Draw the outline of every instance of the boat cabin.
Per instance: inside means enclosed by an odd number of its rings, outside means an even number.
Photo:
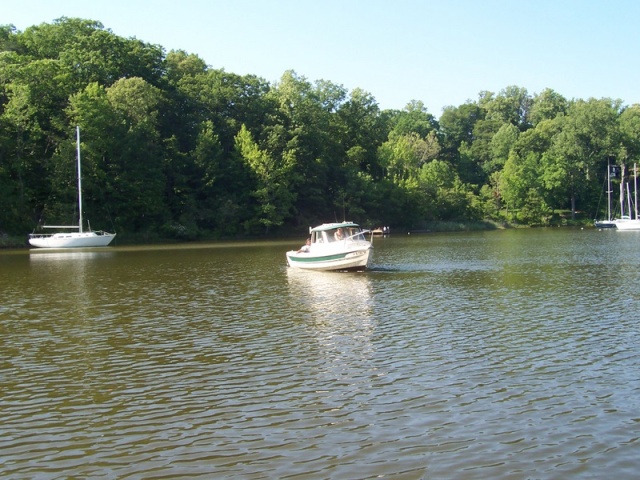
[[[351,241],[365,241],[364,233],[357,224],[344,223],[342,224],[327,224],[311,229],[311,244],[327,244],[346,240]]]

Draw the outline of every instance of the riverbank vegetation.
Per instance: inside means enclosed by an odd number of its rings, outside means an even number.
[[[329,80],[310,81],[293,71],[284,72],[279,82],[270,83],[254,75],[239,75],[208,66],[203,58],[183,51],[165,52],[161,46],[115,35],[98,21],[63,18],[19,31],[9,24],[0,29],[0,232],[14,237],[32,231],[37,224],[69,224],[75,206],[75,125],[82,130],[84,212],[94,228],[118,231],[119,238],[170,238],[183,240],[283,233],[298,230],[320,222],[349,219],[367,226],[385,225],[404,230],[428,230],[439,225],[550,225],[593,220],[606,206],[600,201],[608,163],[627,165],[627,173],[640,152],[640,105],[626,106],[619,99],[568,99],[551,89],[530,95],[524,87],[510,86],[499,92],[480,92],[477,100],[446,108],[437,119],[420,101],[412,99],[403,110],[382,110],[372,94],[357,88],[351,91]]]

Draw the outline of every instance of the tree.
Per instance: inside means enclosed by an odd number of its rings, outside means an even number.
[[[32,100],[32,93],[29,86],[16,84],[6,85],[8,100],[0,115],[0,188],[3,207],[0,211],[0,229],[11,231],[22,230],[39,219],[43,207],[41,203],[34,205],[33,198],[48,193],[47,174],[46,135],[43,131],[38,120],[38,112]],[[38,212],[35,219],[30,214],[35,207]]]
[[[619,117],[619,127],[621,147],[618,154],[619,161],[624,162],[628,160],[632,160],[636,162],[640,161],[640,105],[636,104],[623,110]]]
[[[504,124],[498,119],[486,118],[475,123],[473,131],[474,141],[470,144],[464,143],[460,146],[459,150],[461,161],[458,169],[464,181],[472,184],[479,185],[486,183],[488,176],[494,169],[491,162],[493,155],[492,141],[494,137],[500,130]]]
[[[519,129],[514,125],[510,123],[504,123],[491,139],[489,147],[490,159],[485,162],[482,167],[484,172],[489,176],[493,173],[501,170],[505,164],[511,150],[516,143],[519,133]]]
[[[498,95],[490,99],[488,97],[484,105],[487,111],[487,118],[497,120],[501,123],[509,123],[516,126],[522,131],[528,129],[530,125],[529,120],[529,112],[532,101],[525,88],[514,86],[509,86],[501,91]]]
[[[292,71],[287,71],[266,96],[269,104],[274,106],[268,111],[266,123],[261,131],[262,145],[273,158],[287,158],[291,168],[288,178],[290,188],[297,193],[292,212],[294,223],[307,225],[320,219],[332,218],[333,200],[336,196],[344,197],[338,193],[340,183],[336,177],[341,174],[345,159],[345,147],[340,143],[344,136],[344,129],[336,119],[336,111],[344,100],[346,93],[343,88],[325,81],[318,82],[314,85],[305,78]]]
[[[377,162],[377,149],[386,139],[388,135],[388,130],[375,98],[369,93],[357,88],[350,92],[349,98],[339,109],[338,114],[344,133],[344,137],[341,143],[346,151],[355,146],[360,146],[364,150],[358,167],[360,171],[367,172],[375,179],[379,179],[382,172]]]
[[[167,221],[167,206],[164,199],[166,178],[163,174],[163,149],[157,126],[158,112],[162,102],[161,91],[139,78],[120,79],[111,87],[106,89],[95,83],[89,85],[84,91],[71,97],[68,116],[84,130],[83,140],[87,145],[83,150],[87,165],[86,172],[87,195],[102,195],[98,198],[88,198],[87,205],[102,205],[106,208],[112,208],[110,217],[114,217],[118,231],[144,231]]]
[[[291,157],[276,159],[263,150],[256,144],[247,128],[243,125],[236,137],[236,149],[254,176],[255,182],[255,187],[252,192],[257,202],[257,220],[268,232],[271,227],[282,225],[285,219],[290,212],[296,195],[288,189],[288,176],[292,166]]]
[[[395,113],[391,119],[389,127],[399,134],[405,134],[416,133],[424,138],[432,132],[437,132],[439,127],[437,121],[427,110],[422,101],[413,100],[407,104],[404,110]]]
[[[429,218],[443,220],[478,220],[482,212],[473,210],[474,197],[468,186],[461,182],[456,172],[445,161],[434,160],[421,167],[418,177],[418,188],[423,194],[423,218]]]
[[[472,150],[473,145],[480,130],[476,130],[476,125],[485,118],[486,111],[477,104],[468,102],[458,107],[449,106],[445,108],[439,120],[440,128],[440,142],[442,146],[441,158],[449,162],[459,173],[462,180],[467,183],[479,184],[483,174]]]
[[[195,54],[189,54],[183,50],[171,50],[166,56],[164,60],[165,66],[166,78],[171,85],[178,85],[181,80],[186,77],[193,78],[206,73],[208,69],[206,63]]]
[[[545,89],[539,94],[534,96],[531,105],[529,113],[529,120],[534,126],[545,120],[553,120],[557,115],[561,115],[565,114],[569,106],[569,104],[563,96],[551,89]]]
[[[494,173],[491,177],[495,189],[494,193],[507,208],[508,217],[523,223],[531,222],[539,224],[544,222],[550,211],[549,204],[554,202],[553,192],[546,189],[542,180],[543,170],[542,157],[549,149],[556,134],[562,131],[562,117],[552,120],[542,121],[533,128],[519,134],[509,150],[507,160],[501,170]],[[534,206],[531,202],[538,202]]]
[[[556,118],[562,129],[554,136],[549,148],[542,156],[543,169],[542,178],[546,188],[551,191],[556,199],[563,198],[567,199],[574,219],[578,202],[581,198],[586,202],[584,206],[589,207],[594,189],[600,186],[597,172],[606,170],[607,158],[615,152],[620,142],[617,122],[621,102],[608,99],[591,99],[587,101],[577,101],[569,108],[569,116]]]
[[[236,235],[242,232],[242,225],[246,222],[250,222],[253,218],[253,212],[250,212],[251,201],[249,195],[253,186],[248,177],[249,170],[238,155],[234,152],[226,152],[223,148],[215,131],[215,127],[211,121],[206,121],[201,125],[195,148],[191,154],[195,171],[186,177],[193,192],[195,204],[191,207],[199,226],[210,232],[215,232],[226,235]],[[184,214],[188,213],[187,209]]]
[[[448,160],[450,160],[457,155],[458,150],[463,143],[471,145],[475,139],[474,134],[474,128],[476,123],[485,118],[485,111],[476,104],[468,102],[458,107],[449,106],[444,108],[443,113],[439,120],[440,130],[442,137],[442,143]],[[454,160],[451,164],[455,165]]]

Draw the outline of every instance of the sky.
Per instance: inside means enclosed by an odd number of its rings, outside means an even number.
[[[420,101],[437,119],[446,105],[458,106],[477,99],[482,91],[498,93],[510,86],[524,87],[531,96],[549,88],[569,99],[609,98],[622,100],[625,106],[640,102],[640,2],[635,0],[260,0],[3,0],[0,7],[0,25],[12,24],[20,31],[64,16],[96,20],[117,35],[161,46],[165,51],[182,50],[198,56],[210,67],[241,75],[253,74],[275,84],[288,69],[311,82],[325,80],[342,86],[350,92],[357,88],[372,94],[381,109],[402,109],[413,100]]]

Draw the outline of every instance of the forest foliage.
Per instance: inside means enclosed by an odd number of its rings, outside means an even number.
[[[94,228],[118,231],[119,235],[190,239],[278,233],[345,218],[367,226],[382,225],[417,230],[441,221],[514,223],[526,225],[547,225],[557,221],[559,211],[582,212],[589,218],[602,215],[601,193],[608,163],[626,165],[628,173],[640,156],[640,107],[609,98],[567,99],[550,88],[531,96],[524,87],[510,86],[499,92],[480,91],[477,100],[445,108],[438,119],[414,99],[401,110],[382,110],[371,93],[323,80],[311,81],[293,71],[284,72],[279,81],[270,83],[254,75],[239,75],[211,67],[196,55],[116,35],[97,21],[65,17],[18,32],[11,24],[0,28],[0,233],[22,236],[39,224],[69,223],[75,213],[75,125],[81,126],[84,212]]]

